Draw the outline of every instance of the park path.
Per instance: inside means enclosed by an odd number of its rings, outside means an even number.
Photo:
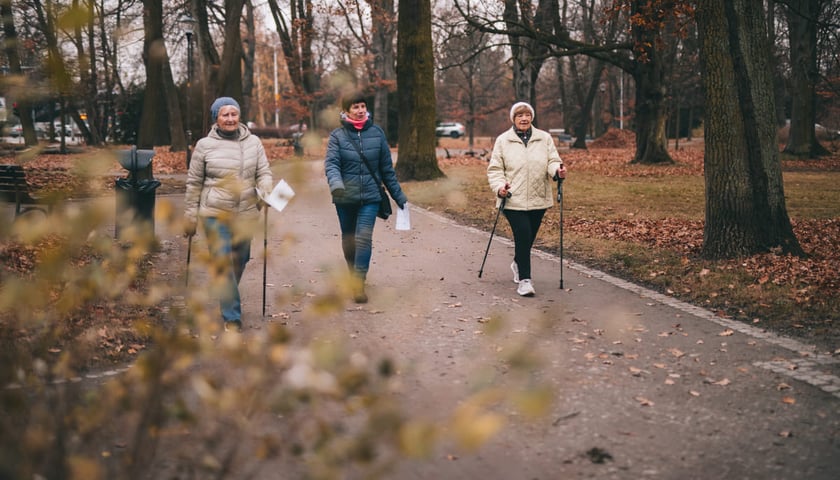
[[[816,351],[813,347],[745,325],[567,261],[562,291],[559,287],[559,258],[536,252],[533,266],[536,297],[518,298],[509,268],[513,252],[511,241],[495,237],[481,280],[477,276],[489,233],[458,224],[432,212],[412,206],[412,231],[395,231],[391,222],[377,222],[366,306],[352,305],[324,320],[311,312],[313,303],[332,290],[335,274],[343,268],[337,221],[321,171],[321,162],[303,162],[283,171],[297,194],[284,212],[269,214],[267,317],[261,318],[262,240],[254,239],[253,259],[243,279],[245,335],[257,335],[267,323],[283,317],[291,331],[302,339],[337,338],[374,358],[393,357],[402,378],[404,406],[419,417],[438,418],[455,409],[479,381],[507,383],[510,368],[498,355],[523,344],[541,360],[531,371],[533,381],[550,388],[557,396],[547,417],[525,420],[512,411],[503,412],[510,422],[504,432],[477,452],[464,452],[443,444],[431,460],[405,462],[387,479],[473,479],[644,478],[720,479],[837,479],[840,467],[840,359]],[[256,478],[297,478],[276,461],[256,467]],[[505,327],[494,337],[483,332],[490,318],[503,318]],[[200,284],[204,277],[199,270],[194,279]],[[160,198],[178,204],[180,197]]]

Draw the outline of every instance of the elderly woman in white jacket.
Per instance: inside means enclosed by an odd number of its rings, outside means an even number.
[[[534,296],[535,291],[531,278],[531,250],[546,210],[553,205],[555,196],[551,181],[565,178],[566,170],[549,133],[533,127],[534,108],[526,102],[518,102],[510,109],[510,120],[514,125],[496,139],[487,172],[490,187],[497,196],[496,205],[498,209],[504,200],[503,212],[510,225],[514,237],[515,253],[511,266],[514,281],[518,284],[517,293],[522,296]]]
[[[240,106],[234,98],[220,97],[213,102],[210,113],[214,122],[207,136],[197,142],[191,159],[186,186],[185,207],[186,233],[189,237],[195,234],[199,219],[207,236],[209,249],[220,274],[214,279],[212,291],[219,296],[222,320],[225,330],[241,331],[242,325],[240,295],[238,285],[249,258],[251,241],[259,224],[259,209],[264,208],[259,199],[258,190],[267,195],[273,188],[272,175],[262,142],[240,121]]]

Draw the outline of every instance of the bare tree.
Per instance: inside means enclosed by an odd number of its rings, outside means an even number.
[[[746,256],[775,249],[794,254],[804,254],[792,229],[786,209],[774,118],[774,101],[767,34],[762,7],[759,2],[748,0],[698,0],[697,16],[701,45],[701,61],[706,101],[705,145],[706,217],[702,254],[713,259]]]
[[[291,79],[292,89],[286,94],[292,97],[284,100],[297,103],[294,109],[300,112],[297,116],[299,121],[309,115],[310,121],[314,124],[313,108],[321,97],[319,77],[316,73],[312,45],[315,37],[313,4],[311,0],[289,0],[290,11],[288,15],[282,10],[277,0],[267,0],[279,38],[284,58]]]
[[[504,53],[499,49],[492,49],[487,34],[477,31],[468,25],[460,24],[441,24],[439,28],[445,36],[440,40],[438,59],[439,66],[438,83],[436,87],[438,118],[464,118],[470,151],[473,149],[476,125],[485,119],[489,114],[507,109],[511,103],[512,95],[500,93],[513,90],[507,89],[503,84],[507,79],[497,73],[504,68]],[[454,17],[445,14],[441,17]]]
[[[430,0],[400,0],[398,20],[397,80],[400,101],[399,118],[399,154],[396,170],[400,180],[427,180],[445,176],[438,166],[435,150],[435,118],[434,63],[431,30],[431,9]]]
[[[631,33],[631,40],[614,43],[589,43],[571,38],[571,33],[558,21],[553,22],[551,28],[530,28],[527,24],[519,23],[515,32],[518,36],[531,38],[548,47],[548,55],[557,56],[586,55],[621,68],[632,76],[636,85],[636,120],[635,125],[637,141],[636,151],[633,162],[648,164],[674,163],[667,151],[665,132],[667,102],[665,78],[667,63],[661,52],[663,44],[673,39],[681,30],[689,17],[689,9],[686,2],[670,0],[622,0],[613,3],[611,9],[617,11],[627,11],[632,20],[628,27]],[[454,1],[464,17],[478,28],[489,33],[504,35],[511,33],[509,28],[499,26],[496,18],[478,15],[462,6],[462,0]],[[555,7],[542,9],[538,6],[538,10],[557,15],[560,10]],[[556,0],[541,0],[541,2],[556,2]]]

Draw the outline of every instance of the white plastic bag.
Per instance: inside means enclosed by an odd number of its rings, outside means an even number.
[[[397,208],[395,230],[410,230],[410,217],[409,213],[408,204],[406,203],[403,208]]]

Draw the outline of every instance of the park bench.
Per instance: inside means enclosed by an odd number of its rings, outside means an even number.
[[[29,211],[35,210],[39,210],[47,214],[51,209],[51,199],[44,197],[40,197],[34,194],[26,180],[26,175],[24,169],[18,165],[0,165],[0,197],[3,201],[15,203],[15,218]]]

